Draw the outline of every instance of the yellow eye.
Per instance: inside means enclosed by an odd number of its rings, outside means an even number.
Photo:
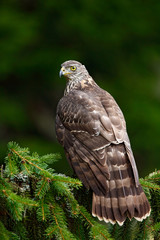
[[[76,69],[76,67],[75,66],[71,66],[70,69],[71,71],[75,71]]]

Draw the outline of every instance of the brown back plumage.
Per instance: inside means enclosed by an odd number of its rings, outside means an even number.
[[[57,138],[64,148],[66,153],[67,159],[79,178],[87,188],[91,188],[93,191],[92,212],[93,216],[97,216],[99,220],[103,220],[106,222],[117,223],[121,226],[126,218],[136,218],[139,222],[146,218],[150,213],[150,206],[139,182],[137,169],[126,130],[126,124],[122,112],[111,95],[99,87],[89,75],[84,65],[74,60],[63,63],[61,73],[68,78],[67,86],[65,91],[65,95],[60,101],[57,108],[56,125],[56,130]]]

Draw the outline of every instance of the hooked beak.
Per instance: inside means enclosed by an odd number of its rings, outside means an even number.
[[[62,77],[60,76],[64,75],[64,71],[63,67],[62,67],[59,73],[59,77]]]
[[[72,73],[69,72],[68,73],[64,67],[62,67],[59,73],[59,77],[63,76],[62,75],[68,78],[68,75]]]

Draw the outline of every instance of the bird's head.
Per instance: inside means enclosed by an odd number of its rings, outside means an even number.
[[[85,76],[88,76],[88,72],[85,67],[85,66],[80,63],[80,62],[73,60],[68,60],[70,61],[66,61],[61,65],[61,69],[59,74],[60,78],[62,75],[66,77],[67,79],[67,80],[71,81],[84,79]]]

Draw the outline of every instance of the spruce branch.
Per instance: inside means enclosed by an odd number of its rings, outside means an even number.
[[[79,180],[55,172],[55,170],[50,168],[49,164],[53,164],[60,156],[56,154],[47,154],[39,157],[38,153],[30,153],[29,148],[21,148],[17,143],[11,142],[8,145],[8,153],[5,159],[5,170],[1,166],[0,187],[0,220],[4,226],[3,231],[10,235],[10,239],[36,239],[59,239],[65,240],[72,239],[96,239],[101,240],[105,239],[126,240],[156,239],[160,239],[160,171],[156,171],[143,178],[139,179],[142,186],[150,201],[152,212],[151,216],[146,220],[142,222],[138,222],[134,219],[131,221],[127,220],[122,227],[116,225],[98,223],[98,220],[94,219],[88,211],[77,200],[74,195],[74,191],[78,192],[82,184]]]
[[[148,180],[144,179],[142,179],[141,177],[140,182],[143,187],[149,188],[155,190],[159,190],[160,192],[160,186],[154,183],[148,182]]]
[[[91,230],[90,235],[91,239],[93,238],[99,240],[97,239],[101,240],[99,239],[113,240],[108,232],[105,227],[105,226],[99,224],[95,222],[92,218],[88,213],[84,207],[80,206],[79,207],[79,212],[82,216],[87,222],[90,227],[91,225]]]
[[[52,205],[50,205],[51,209],[52,212],[54,217],[55,221],[56,224],[58,229],[59,229],[60,234],[63,240],[64,240],[64,235],[63,237],[62,229],[59,224],[58,220],[54,211],[54,206]]]

